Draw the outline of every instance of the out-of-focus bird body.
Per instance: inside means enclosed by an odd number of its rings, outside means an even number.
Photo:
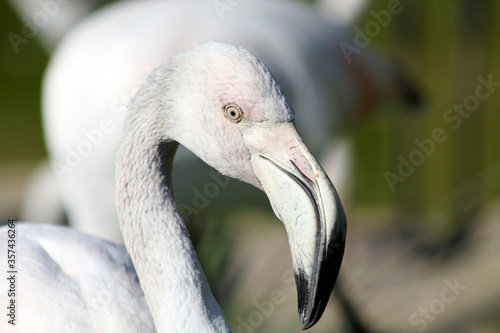
[[[350,80],[342,63],[335,59],[335,38],[343,38],[341,31],[321,22],[317,13],[301,5],[285,6],[283,2],[250,2],[220,16],[208,2],[147,1],[122,3],[108,7],[89,18],[69,34],[55,54],[47,73],[44,90],[44,126],[52,165],[60,181],[63,199],[68,209],[70,223],[83,231],[116,240],[119,235],[118,222],[103,226],[98,221],[104,217],[106,221],[116,221],[114,206],[113,160],[127,101],[150,70],[162,61],[196,44],[210,40],[235,43],[247,48],[269,66],[289,94],[297,114],[297,124],[314,151],[320,150],[328,140],[334,127],[342,127],[345,115],[341,110],[349,110],[354,96],[349,84],[334,86],[324,81],[336,82]],[[324,24],[325,32],[316,27],[310,28],[308,22]],[[201,176],[195,167],[191,166],[191,177]],[[188,192],[184,197],[193,195],[188,185]],[[202,9],[193,10],[194,6],[206,6]],[[190,158],[189,164],[196,163]]]

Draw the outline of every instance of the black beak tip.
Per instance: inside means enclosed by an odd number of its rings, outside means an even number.
[[[302,325],[302,330],[306,330],[310,328],[316,324],[319,319],[319,316],[316,320],[316,318],[306,318],[301,316],[300,318]]]
[[[298,296],[298,311],[303,330],[309,329],[317,323],[321,317],[325,309],[331,294],[338,275],[343,257],[345,245],[345,237],[343,233],[337,233],[337,238],[328,246],[328,254],[325,260],[320,264],[319,277],[316,286],[311,286],[310,278],[307,277],[302,270],[295,272],[295,277]]]
[[[331,294],[336,277],[331,284],[331,290],[328,286],[327,289],[320,287],[315,298],[311,295],[307,295],[307,280],[305,285],[297,285],[298,293],[298,304],[299,316],[302,326],[302,330],[308,329],[315,325],[320,319],[325,309]],[[306,297],[304,302],[304,296]]]
[[[311,327],[318,321],[320,316],[317,319],[316,316],[312,316],[313,311],[312,306],[313,308],[314,297],[311,293],[309,286],[309,280],[301,269],[299,272],[295,272],[295,277],[297,289],[298,301],[298,308],[299,316],[302,326],[303,330],[307,329]]]
[[[330,293],[325,297],[321,296],[321,300],[316,303],[314,307],[308,306],[303,306],[301,309],[301,305],[299,301],[299,316],[302,326],[302,330],[306,330],[310,328],[316,324],[320,319],[323,313],[329,298]]]

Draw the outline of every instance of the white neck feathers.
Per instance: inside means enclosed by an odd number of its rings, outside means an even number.
[[[178,143],[171,138],[165,137],[167,121],[162,115],[166,114],[151,95],[147,85],[155,82],[148,81],[131,104],[122,142],[117,158],[117,209],[125,244],[131,256],[158,332],[229,332],[230,328],[220,308],[215,300],[199,263],[185,224],[176,206],[172,188],[171,171],[173,159]]]

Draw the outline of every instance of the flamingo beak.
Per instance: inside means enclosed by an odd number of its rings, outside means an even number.
[[[321,318],[337,278],[344,252],[346,229],[346,217],[337,192],[326,174],[307,148],[292,123],[276,124],[268,124],[249,122],[239,127],[245,142],[251,153],[251,163],[255,174],[269,199],[275,214],[285,226],[291,251],[298,297],[298,310],[303,329],[309,329]]]

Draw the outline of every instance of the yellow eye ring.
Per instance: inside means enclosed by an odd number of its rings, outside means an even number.
[[[226,118],[233,122],[237,123],[242,120],[243,114],[243,113],[240,107],[235,104],[229,104],[225,106],[225,114]]]

